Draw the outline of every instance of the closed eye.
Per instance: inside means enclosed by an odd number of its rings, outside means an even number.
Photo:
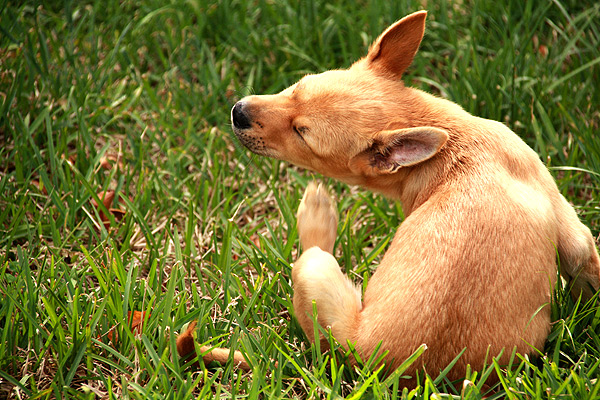
[[[301,137],[303,137],[306,133],[308,130],[308,128],[307,127],[294,125],[293,128],[296,134],[297,134]]]

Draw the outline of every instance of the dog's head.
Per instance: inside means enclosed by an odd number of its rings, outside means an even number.
[[[419,127],[401,104],[406,103],[404,86],[400,78],[405,69],[411,64],[424,34],[426,11],[421,11],[405,17],[388,28],[371,46],[367,56],[352,65],[349,69],[328,71],[317,75],[308,75],[292,86],[275,95],[247,96],[234,105],[231,114],[234,132],[243,144],[255,153],[291,162],[295,164],[350,183],[361,184],[368,178],[392,174],[406,167],[418,164],[433,157],[447,141],[448,135],[444,130],[430,127]]]

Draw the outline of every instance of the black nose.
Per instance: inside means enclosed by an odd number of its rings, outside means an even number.
[[[249,118],[244,109],[244,102],[240,101],[233,106],[231,113],[232,122],[235,128],[240,129],[247,129],[251,127],[251,123]]]

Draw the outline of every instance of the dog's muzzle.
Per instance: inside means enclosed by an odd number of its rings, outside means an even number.
[[[231,118],[234,128],[237,129],[242,130],[250,128],[252,126],[250,120],[250,119],[244,109],[246,104],[242,101],[238,101],[233,107],[231,113]]]
[[[262,155],[269,156],[265,143],[260,135],[255,135],[251,129],[252,127],[251,118],[249,117],[249,113],[246,109],[246,103],[243,101],[238,101],[233,107],[231,113],[231,119],[233,126],[233,131],[242,144],[254,153]]]

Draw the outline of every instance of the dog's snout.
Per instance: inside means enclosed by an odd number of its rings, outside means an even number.
[[[240,129],[247,129],[251,127],[251,123],[250,119],[247,114],[247,113],[244,109],[245,104],[243,101],[239,101],[233,106],[231,114],[232,122],[235,128]]]

